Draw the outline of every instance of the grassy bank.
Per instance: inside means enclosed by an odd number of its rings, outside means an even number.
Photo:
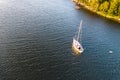
[[[120,23],[120,18],[117,16],[111,16],[107,14],[104,14],[103,12],[95,10],[96,9],[89,7],[91,6],[88,6],[85,4],[77,0],[73,0],[73,1],[76,5],[77,6],[82,7],[88,10],[101,16],[106,18],[117,22]]]

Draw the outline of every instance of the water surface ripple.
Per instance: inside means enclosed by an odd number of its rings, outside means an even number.
[[[105,19],[98,16],[87,11],[83,9],[79,10],[76,10],[73,3],[69,0],[48,0],[50,1],[44,0],[1,0],[0,3],[0,80],[119,80],[120,78],[120,28],[119,24]],[[75,55],[71,48],[72,39],[78,29],[79,23],[82,18],[83,22],[83,40],[82,42],[85,49],[84,53],[80,55]],[[113,53],[109,53],[109,51],[113,51]]]

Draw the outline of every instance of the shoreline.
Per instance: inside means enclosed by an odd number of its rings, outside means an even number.
[[[98,15],[106,18],[107,19],[115,21],[119,23],[120,23],[120,18],[116,17],[111,17],[113,16],[106,15],[101,12],[97,11],[92,8],[91,8],[85,4],[81,2],[79,2],[76,0],[72,0],[72,3],[73,1],[76,5],[77,6],[82,7],[87,10],[92,12]]]

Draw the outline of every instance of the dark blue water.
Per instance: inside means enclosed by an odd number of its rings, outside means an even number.
[[[79,10],[76,10],[74,4],[69,0],[0,0],[0,80],[119,80],[120,78],[120,24],[107,20],[89,12],[83,9]],[[79,23],[82,18],[83,22],[83,31],[82,29],[83,35],[82,40],[83,46],[85,50],[82,55],[75,55],[71,48],[72,39],[78,29]],[[113,53],[109,53],[110,50]]]

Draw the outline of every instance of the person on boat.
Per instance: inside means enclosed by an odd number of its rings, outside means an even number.
[[[79,46],[78,49],[81,49]]]

